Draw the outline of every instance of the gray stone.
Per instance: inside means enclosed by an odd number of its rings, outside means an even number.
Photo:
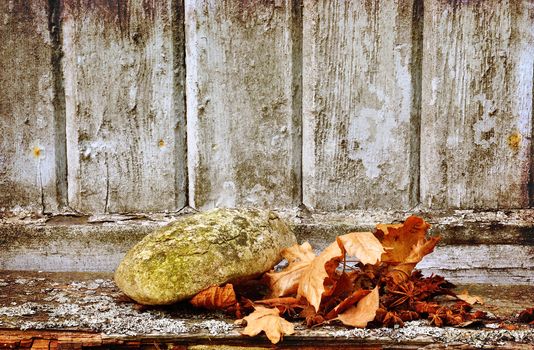
[[[210,211],[185,217],[155,231],[147,236],[129,251],[115,272],[115,281],[122,291],[137,302],[150,305],[161,305],[174,303],[191,297],[200,291],[210,286],[252,277],[270,269],[281,259],[279,251],[296,243],[295,237],[289,227],[274,213],[267,210],[245,209],[216,209]]]

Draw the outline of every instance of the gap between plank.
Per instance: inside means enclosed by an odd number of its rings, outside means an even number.
[[[58,210],[61,211],[68,208],[68,172],[67,161],[66,118],[66,110],[64,80],[62,69],[62,61],[63,57],[62,44],[61,0],[48,0],[48,28],[52,46],[51,61],[54,97],[52,102],[54,110],[54,122],[56,182],[56,198],[58,205]],[[47,211],[43,198],[43,212]]]

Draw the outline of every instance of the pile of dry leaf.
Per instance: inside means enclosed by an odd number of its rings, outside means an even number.
[[[339,322],[352,327],[403,325],[405,321],[427,319],[435,326],[456,325],[486,317],[482,311],[471,313],[471,304],[477,302],[477,298],[467,295],[457,295],[452,291],[453,285],[440,276],[423,277],[421,273],[413,268],[424,256],[432,252],[440,237],[427,238],[429,224],[419,217],[411,216],[402,224],[378,224],[375,232],[355,232],[340,236],[320,254],[316,256],[308,243],[291,247],[282,252],[289,265],[280,271],[265,273],[263,280],[268,289],[268,295],[253,301],[250,296],[237,296],[232,285],[228,284],[223,287],[214,286],[196,295],[190,302],[197,307],[225,310],[236,314],[238,318],[249,315],[235,322],[247,324],[243,334],[253,336],[264,331],[272,343],[277,343],[283,336],[294,332],[293,323],[287,321],[304,320],[309,327],[326,323]],[[435,301],[436,296],[448,296],[454,303],[441,304]]]

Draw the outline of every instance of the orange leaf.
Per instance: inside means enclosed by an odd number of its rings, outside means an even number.
[[[343,312],[358,302],[372,291],[367,290],[359,289],[346,298],[327,314],[325,318],[330,319],[335,318],[338,314]]]
[[[268,308],[261,306],[255,306],[255,311],[243,319],[248,323],[242,334],[252,336],[258,335],[261,331],[265,332],[269,340],[274,344],[278,343],[283,336],[284,335],[289,335],[294,333],[294,325],[279,316],[279,310],[276,308]],[[242,319],[235,322],[238,323],[242,322]]]
[[[411,216],[402,224],[387,225],[383,224],[377,225],[377,230],[382,231],[384,236],[382,243],[387,252],[382,256],[382,262],[402,263],[410,254],[413,246],[414,246],[420,241],[425,239],[426,233],[431,226],[422,219],[416,216]]]
[[[352,232],[338,237],[342,243],[344,248],[349,256],[353,256],[359,259],[362,264],[375,264],[380,261],[382,254],[385,252],[381,243],[371,232]]]
[[[308,242],[306,242],[300,246],[297,244],[282,251],[282,256],[290,263],[286,268],[279,272],[270,272],[265,275],[271,290],[271,296],[278,297],[294,294],[297,290],[299,281],[302,275],[310,265],[315,256],[311,246]]]
[[[395,282],[399,283],[407,279],[411,274],[417,263],[421,261],[423,257],[433,251],[440,238],[434,237],[426,240],[426,233],[431,226],[421,218],[415,216],[411,216],[402,224],[389,225],[381,224],[377,225],[377,230],[383,234],[382,244],[386,251],[382,256],[382,261],[391,264],[390,269],[390,274]]]
[[[325,290],[324,282],[327,277],[334,272],[337,265],[344,255],[337,242],[335,242],[330,245],[318,256],[312,261],[308,268],[305,269],[299,281],[297,294],[306,298],[311,306],[312,305],[318,312],[323,293]],[[334,260],[335,264],[327,264],[332,260]]]
[[[212,286],[200,292],[191,299],[190,302],[193,306],[198,307],[214,310],[226,309],[237,304],[237,299],[232,284],[226,284],[224,287]]]
[[[412,251],[408,257],[406,257],[405,261],[395,266],[390,267],[390,275],[396,283],[400,283],[408,279],[416,265],[423,259],[423,257],[432,252],[434,248],[439,241],[441,237],[433,237],[427,240],[423,240],[419,241],[416,245],[412,247]]]
[[[356,306],[352,306],[344,312],[338,315],[337,319],[346,325],[361,328],[367,327],[368,322],[374,320],[377,311],[379,307],[379,295],[378,286],[373,289],[373,291],[361,299]]]

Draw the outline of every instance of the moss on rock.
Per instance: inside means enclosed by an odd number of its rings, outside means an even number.
[[[217,285],[229,281],[249,278],[271,269],[281,258],[280,253],[282,249],[296,243],[295,237],[288,226],[274,213],[268,210],[248,209],[216,209],[207,212],[196,214],[182,218],[148,235],[129,251],[115,272],[115,281],[121,290],[130,297],[140,303],[150,305],[161,305],[174,303],[191,297],[200,291],[212,285]]]

